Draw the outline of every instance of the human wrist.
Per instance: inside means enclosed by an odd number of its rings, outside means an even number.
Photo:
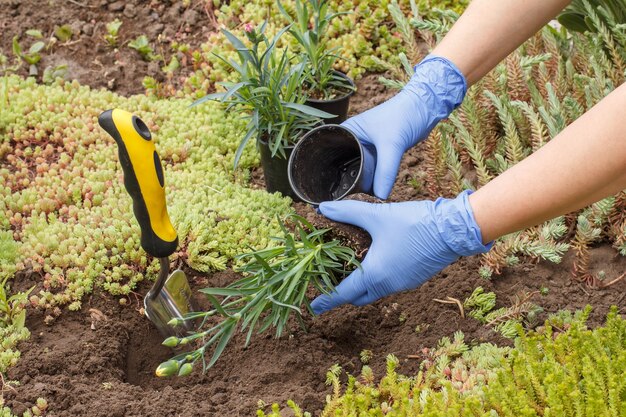
[[[449,113],[461,104],[467,92],[468,86],[466,77],[456,64],[444,56],[429,54],[424,59],[414,66],[414,73],[421,71],[428,72],[443,79],[446,82],[441,84],[440,89],[436,90],[438,96],[448,98]]]
[[[469,200],[470,190],[465,190],[454,199],[450,199],[440,198],[435,201],[435,213],[437,220],[438,230],[439,234],[446,243],[449,248],[459,256],[468,256],[489,251],[493,245],[493,241],[483,245],[483,239],[481,229],[476,220],[471,206]]]
[[[414,123],[416,127],[412,131],[412,145],[426,138],[438,122],[448,117],[450,113],[462,103],[467,90],[467,81],[456,65],[444,57],[429,55],[414,67],[414,74],[398,96],[402,97],[404,102],[403,106],[408,106],[411,117],[408,123]]]

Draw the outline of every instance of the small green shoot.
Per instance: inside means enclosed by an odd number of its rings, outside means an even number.
[[[122,24],[122,22],[118,19],[113,21],[106,24],[107,35],[105,34],[104,38],[107,43],[109,47],[114,48],[118,46],[118,42],[119,30]]]
[[[47,85],[51,84],[58,78],[66,78],[68,71],[68,67],[66,64],[62,64],[54,67],[45,67],[42,77],[42,82]]]
[[[42,39],[43,37],[43,35],[41,31],[36,29],[30,29],[25,32],[25,34],[28,36],[32,37],[36,39]]]
[[[16,348],[17,344],[30,336],[30,333],[25,326],[26,314],[25,308],[28,303],[28,296],[34,287],[25,292],[20,292],[10,295],[7,288],[8,277],[0,280],[0,340],[3,340],[0,344],[0,376],[4,375],[8,368],[16,364],[20,355]]]
[[[141,55],[144,60],[149,61],[155,61],[162,60],[162,56],[155,54],[153,49],[150,45],[149,41],[146,35],[141,35],[136,38],[127,44],[129,47],[136,50]]]
[[[370,362],[373,357],[373,353],[372,351],[368,349],[365,349],[361,351],[359,356],[362,363],[362,364],[366,365]]]
[[[45,43],[42,41],[37,41],[32,44],[27,51],[23,51],[21,46],[19,42],[19,36],[14,36],[12,43],[12,48],[14,54],[18,60],[22,60],[26,62],[29,66],[29,75],[34,76],[38,75],[37,65],[41,59],[41,55],[40,53],[45,47]]]
[[[54,36],[61,42],[67,42],[71,39],[73,35],[73,31],[71,27],[67,24],[65,24],[61,26],[56,26],[54,30]]]

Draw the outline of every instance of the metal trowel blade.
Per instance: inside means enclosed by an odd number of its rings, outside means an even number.
[[[195,310],[192,301],[192,292],[185,274],[182,270],[177,270],[168,276],[161,290],[157,293],[155,297],[146,296],[144,299],[144,307],[146,316],[153,322],[163,336],[167,337],[172,336],[182,337],[194,328],[194,323],[190,320],[186,320],[176,326],[172,326],[168,324],[173,318],[184,319],[184,315]]]

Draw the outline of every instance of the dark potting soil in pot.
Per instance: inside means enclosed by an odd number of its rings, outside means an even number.
[[[318,98],[313,92],[313,96],[304,103],[307,105],[337,116],[333,118],[325,119],[323,123],[330,124],[339,124],[346,120],[349,109],[351,97],[354,95],[355,91],[347,88],[344,90],[336,90],[336,91],[332,98],[326,99],[320,95]],[[354,82],[344,74],[337,71],[346,81],[348,83],[354,86]]]
[[[307,133],[293,150],[289,163],[289,180],[292,188],[304,201],[314,204],[318,204],[324,201],[337,200],[349,193],[358,191],[358,185],[362,171],[361,149],[357,138],[349,131],[341,126],[333,125],[327,125],[316,128]]]

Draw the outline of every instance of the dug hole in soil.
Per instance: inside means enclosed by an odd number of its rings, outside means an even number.
[[[489,342],[506,345],[511,342],[472,318],[462,319],[456,306],[434,302],[433,298],[453,297],[463,301],[478,285],[497,294],[499,307],[509,305],[509,298],[522,291],[535,291],[547,286],[549,294],[536,296],[531,300],[545,309],[545,314],[565,308],[572,310],[591,304],[594,308],[588,324],[601,325],[610,305],[617,305],[623,313],[626,309],[626,280],[605,289],[589,290],[571,279],[572,254],[568,254],[561,264],[525,262],[488,281],[478,277],[479,257],[465,258],[449,267],[416,290],[391,296],[365,307],[344,306],[316,318],[306,315],[307,333],[292,321],[288,332],[278,340],[270,333],[255,337],[248,348],[244,348],[244,334],[236,335],[215,365],[204,374],[198,368],[187,378],[158,379],[153,373],[158,364],[172,356],[173,352],[160,344],[163,339],[152,324],[141,314],[142,300],[151,283],[144,281],[124,306],[117,298],[98,290],[83,300],[83,309],[78,312],[65,311],[49,325],[45,324],[46,312],[29,309],[27,325],[33,336],[19,346],[23,357],[9,372],[9,379],[21,382],[15,391],[5,393],[6,404],[19,414],[33,405],[38,397],[44,397],[49,405],[48,416],[254,416],[259,401],[284,403],[292,398],[304,409],[318,414],[330,389],[325,384],[325,372],[335,363],[351,374],[358,374],[362,367],[358,354],[366,348],[374,352],[370,364],[378,378],[385,373],[385,356],[392,353],[400,359],[399,372],[410,376],[418,370],[420,360],[408,357],[421,354],[422,348],[435,346],[438,340],[461,329],[470,343]],[[126,47],[115,50],[102,49],[105,23],[118,18],[124,22],[120,31],[120,42],[125,43],[146,31],[151,43],[160,35],[198,45],[212,29],[203,9],[182,7],[180,2],[153,2],[79,1],[84,7],[65,1],[38,2],[8,0],[0,22],[3,33],[0,48],[9,57],[11,37],[31,28],[52,34],[55,25],[69,24],[80,29],[69,45],[58,46],[44,57],[41,68],[48,64],[69,63],[70,77],[93,87],[105,87],[122,94],[142,93],[141,80],[146,75],[158,76],[159,72],[140,59],[137,52]],[[433,197],[410,185],[409,180],[421,173],[422,159],[419,146],[405,156],[391,201],[401,201]],[[295,204],[296,210],[320,227],[333,226],[335,235],[364,255],[369,244],[367,233],[357,229],[332,223],[302,204]],[[359,113],[382,102],[392,94],[376,83],[377,75],[368,75],[357,83],[358,92],[351,100],[351,114]],[[626,271],[626,261],[606,244],[591,249],[591,272],[604,270],[609,278]],[[207,275],[187,271],[193,288],[225,286],[239,277],[232,270]],[[14,281],[18,289],[26,289],[39,281],[36,276],[21,276]],[[254,171],[253,186],[263,187],[262,171]],[[198,18],[182,20],[184,13]]]

